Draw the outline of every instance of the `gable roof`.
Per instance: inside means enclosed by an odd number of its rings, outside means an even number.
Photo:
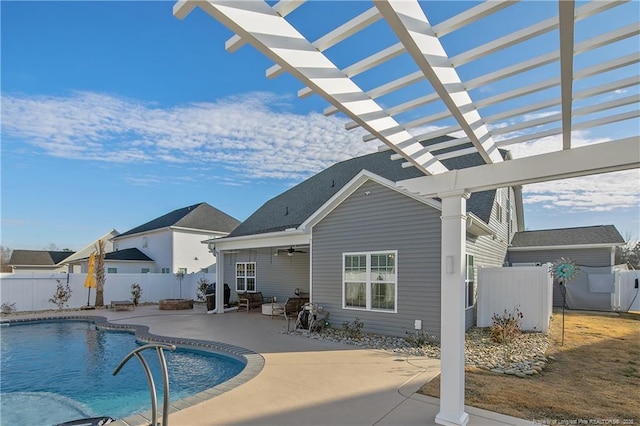
[[[107,233],[97,239],[76,252],[72,255],[65,259],[64,263],[75,263],[80,260],[88,258],[91,253],[96,251],[96,245],[99,240],[102,240],[106,242],[111,240],[114,237],[118,235],[118,231],[114,229]]]
[[[513,237],[510,249],[561,246],[592,245],[616,245],[625,244],[624,240],[614,225],[600,225],[596,226],[581,227],[517,232]]]
[[[10,260],[8,264],[12,266],[55,266],[64,260],[75,253],[72,251],[51,251],[29,250],[13,250]]]
[[[169,227],[177,227],[195,229],[207,231],[226,233],[230,232],[238,226],[240,222],[236,219],[204,202],[175,210],[116,236],[113,240],[126,236]]]
[[[127,248],[129,249],[124,249],[107,253],[105,255],[105,260],[109,260],[111,261],[115,260],[124,261],[153,261],[153,260],[137,248]]]
[[[364,169],[393,182],[423,176],[422,172],[414,167],[403,168],[401,161],[390,160],[391,151],[383,151],[354,158],[337,163],[318,173],[265,203],[228,235],[231,237],[281,231],[291,228],[296,228],[320,208],[344,186]],[[467,209],[484,221],[488,223],[495,194],[495,189],[472,194],[467,203]],[[478,153],[441,161],[448,167],[459,169],[484,164],[484,162]],[[451,137],[443,136],[424,143],[426,145],[451,140]]]

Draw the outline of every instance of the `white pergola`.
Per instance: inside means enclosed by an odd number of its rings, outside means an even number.
[[[397,183],[402,187],[426,197],[442,198],[441,385],[440,411],[434,420],[441,425],[465,425],[469,419],[464,409],[464,263],[466,231],[466,200],[473,192],[640,167],[638,69],[640,28],[637,3],[625,1],[595,1],[576,4],[573,0],[549,2],[486,1],[457,12],[468,3],[377,0],[370,2],[319,2],[299,0],[263,1],[183,1],[174,4],[174,15],[182,20],[198,6],[234,33],[225,46],[231,53],[248,43],[275,63],[265,74],[271,79],[286,71],[302,82],[298,97],[318,94],[330,104],[323,114],[342,113],[351,119],[346,129],[363,128],[367,133],[363,142],[379,141],[381,150],[385,150],[404,167],[417,167],[425,176]],[[613,123],[631,130],[605,142],[575,146],[571,132],[611,127]],[[337,20],[319,36],[314,35],[322,24],[296,17],[305,8],[331,8],[331,17]],[[478,152],[487,164],[467,169],[447,169],[442,160]],[[558,136],[558,145],[541,154],[525,152],[536,140]],[[468,35],[503,26],[510,29],[485,42]],[[498,149],[517,147],[526,155],[504,162]],[[454,9],[456,13],[436,21],[428,19],[437,7]],[[458,138],[425,146],[419,142],[454,133]],[[508,9],[521,7],[517,20],[499,20]],[[626,9],[627,22],[612,22],[611,13]],[[345,59],[343,45],[349,45],[349,64],[336,65]],[[539,9],[553,6],[553,14],[537,13]],[[530,43],[536,41],[546,49],[532,49]]]

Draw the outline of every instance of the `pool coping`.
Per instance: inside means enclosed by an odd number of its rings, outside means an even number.
[[[109,322],[106,317],[89,315],[69,315],[65,316],[50,316],[12,319],[0,319],[0,326],[9,326],[15,324],[35,322],[71,321],[84,321],[94,323],[97,328],[101,330],[131,332],[138,341],[146,343],[160,343],[171,344],[179,347],[199,350],[229,356],[245,363],[244,367],[241,372],[230,379],[218,385],[187,397],[169,403],[169,414],[182,410],[216,397],[237,387],[247,382],[258,375],[263,368],[265,363],[264,358],[260,354],[245,348],[220,342],[196,339],[179,338],[157,335],[149,332],[149,327],[144,325],[126,324],[116,324]],[[138,426],[149,425],[152,420],[152,409],[140,413],[136,413],[110,424],[121,426]],[[158,418],[161,418],[161,408],[159,408]]]

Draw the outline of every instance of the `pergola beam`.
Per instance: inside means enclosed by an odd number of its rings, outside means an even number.
[[[335,29],[312,43],[320,52],[324,51],[335,45],[372,24],[378,21],[381,17],[376,8],[372,7],[366,11],[344,24]],[[268,69],[266,74],[267,78],[272,78],[278,75],[282,72],[282,67],[278,64],[276,64]]]
[[[397,186],[428,198],[436,197],[441,193],[465,190],[471,193],[503,187],[536,183],[637,168],[640,168],[640,136],[634,136],[628,138],[542,154],[502,162],[455,170],[438,175],[420,177],[397,182]]]
[[[440,41],[434,33],[418,2],[414,1],[374,1],[377,7],[420,69],[482,157],[486,163],[501,162],[502,158],[478,112],[449,59]]]
[[[405,130],[386,136],[381,133],[390,128],[397,127],[398,123],[383,110],[375,101],[370,98],[350,79],[341,72],[324,54],[320,52],[291,25],[264,2],[234,2],[209,0],[205,2],[198,2],[198,6],[269,58],[317,93],[391,148],[411,161],[412,154],[422,149],[422,145]],[[413,164],[426,174],[442,173],[449,170],[432,155],[426,162]]]
[[[571,149],[572,102],[573,86],[573,69],[574,47],[574,23],[575,5],[574,0],[562,0],[558,2],[559,12],[560,61],[562,112],[562,131],[563,149]]]
[[[307,0],[281,0],[273,6],[274,11],[276,11],[280,16],[285,17],[303,4]],[[236,34],[229,39],[225,43],[225,49],[230,53],[234,53],[246,43]]]

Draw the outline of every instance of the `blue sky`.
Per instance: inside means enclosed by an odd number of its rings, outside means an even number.
[[[362,143],[363,130],[344,131],[347,119],[341,116],[323,117],[326,102],[317,96],[299,99],[295,95],[301,84],[286,73],[268,81],[264,71],[273,64],[248,45],[231,55],[224,50],[224,43],[232,33],[197,8],[183,22],[172,16],[173,2],[1,2],[1,92],[2,96],[1,199],[1,245],[15,249],[80,248],[114,228],[122,232],[175,209],[204,201],[243,221],[264,202],[333,163],[376,150],[376,145]],[[524,187],[526,227],[530,230],[614,223],[624,237],[639,238],[640,175],[637,170]],[[296,16],[296,20],[328,23],[337,16],[320,9],[321,1]],[[435,2],[431,12],[436,20],[452,15],[469,6],[459,2]],[[578,144],[614,137],[612,127],[573,135]],[[618,124],[614,131],[637,132],[638,120]],[[550,11],[542,1],[530,14],[543,16]],[[638,2],[632,2],[631,9],[616,12],[620,18],[638,11]],[[474,74],[473,67],[459,70],[465,79]],[[351,2],[348,7],[363,11],[363,2]],[[492,36],[471,28],[479,38]],[[449,46],[456,53],[457,44],[454,38]],[[637,66],[622,72],[637,74]],[[554,72],[543,67],[539,72]]]

